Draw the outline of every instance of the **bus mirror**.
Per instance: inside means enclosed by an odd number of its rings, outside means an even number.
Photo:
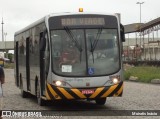
[[[120,25],[120,33],[121,41],[124,42],[125,42],[125,38],[124,27],[121,23]]]

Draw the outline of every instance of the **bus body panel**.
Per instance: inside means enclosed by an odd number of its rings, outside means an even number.
[[[23,83],[23,90],[27,92],[29,91],[31,94],[35,95],[36,93],[36,86],[35,88],[36,82],[36,77],[38,81],[39,79],[40,81],[40,55],[39,57],[40,52],[39,51],[40,33],[43,32],[45,25],[43,22],[41,23],[39,23],[35,26],[22,32],[23,33],[18,32],[16,33],[15,38],[15,42],[18,42],[18,52],[16,52],[18,59],[15,59],[16,63],[18,63],[17,65],[19,69],[17,73],[16,71],[15,79],[17,80],[19,80],[20,83]],[[26,48],[26,41],[28,38],[28,49],[27,51]],[[26,54],[28,50],[28,58],[27,56],[26,58]],[[27,64],[27,60],[28,62],[28,68],[26,68]],[[22,84],[19,84],[19,88],[20,86]],[[29,80],[29,83],[26,82]],[[27,75],[28,73],[29,75]],[[28,78],[26,77],[28,76]],[[18,76],[18,79],[17,78]]]
[[[89,14],[90,16],[95,15],[107,15],[109,14],[101,13],[63,13],[61,14],[52,14],[45,17],[34,23],[19,31],[15,33],[15,42],[18,42],[18,51],[14,53],[18,53],[18,60],[16,56],[15,58],[16,64],[15,72],[15,76],[16,82],[19,82],[19,86],[17,83],[18,88],[23,82],[23,90],[27,92],[29,92],[34,95],[36,95],[36,88],[38,80],[40,82],[42,87],[41,89],[42,95],[46,97],[47,100],[70,99],[94,99],[115,96],[122,96],[123,90],[123,74],[122,67],[121,54],[122,44],[120,40],[120,38],[118,38],[119,42],[119,54],[120,52],[119,58],[121,62],[120,63],[120,67],[119,71],[115,72],[114,74],[106,75],[106,76],[74,77],[67,76],[67,77],[57,75],[53,73],[52,67],[51,46],[52,48],[51,42],[49,20],[51,18],[59,16],[65,16],[70,15],[68,16],[85,15],[83,14],[88,15]],[[47,33],[48,37],[46,40],[46,44],[47,44],[46,48],[44,52],[44,57],[40,57],[40,52],[41,53],[39,49],[40,45],[40,39],[42,38],[41,34],[45,31],[43,30],[47,30]],[[112,75],[121,77],[120,78],[120,82],[118,84],[112,85],[114,84],[110,85],[106,82],[110,81],[110,76],[113,76]],[[29,54],[28,68],[26,68],[27,63],[26,59],[26,41],[27,37],[29,40],[29,47],[28,45],[29,52],[28,50]],[[63,81],[69,84],[71,86],[56,86],[52,83],[57,80]],[[45,61],[44,71],[46,73],[42,75],[44,75],[44,79],[42,79],[41,72],[42,68],[41,66],[41,62],[42,58],[44,58],[43,64]],[[120,37],[120,24],[118,18],[117,19],[117,23],[118,37]],[[111,15],[109,16],[113,16],[117,17],[115,15]],[[27,80],[29,80],[28,84]]]

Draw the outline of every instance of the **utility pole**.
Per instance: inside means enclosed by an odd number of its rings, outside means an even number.
[[[140,39],[140,49],[141,47],[141,5],[145,2],[139,2],[135,3],[140,5],[140,25],[139,29]],[[140,56],[140,58],[141,58],[141,57]]]
[[[5,41],[4,44],[5,42],[5,51],[7,54],[6,45],[6,40],[7,32],[4,32],[4,36],[5,38],[4,37]]]
[[[4,39],[3,26],[4,22],[3,21],[3,16],[2,19],[2,24],[1,22],[2,26],[2,42],[4,45]],[[4,48],[3,51],[4,53]]]
[[[145,3],[143,2],[138,2],[135,4],[139,4],[140,6],[140,28],[139,26],[140,34],[140,41],[141,43],[141,5]],[[142,44],[140,44],[140,45],[141,45]]]

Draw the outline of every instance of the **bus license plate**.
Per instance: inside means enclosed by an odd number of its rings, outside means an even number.
[[[94,90],[82,90],[82,94],[93,94],[94,92]]]

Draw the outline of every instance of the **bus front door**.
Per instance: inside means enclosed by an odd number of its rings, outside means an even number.
[[[27,86],[27,90],[30,91],[30,66],[29,63],[30,65],[29,58],[29,50],[30,52],[29,45],[29,36],[26,40],[26,74]]]

